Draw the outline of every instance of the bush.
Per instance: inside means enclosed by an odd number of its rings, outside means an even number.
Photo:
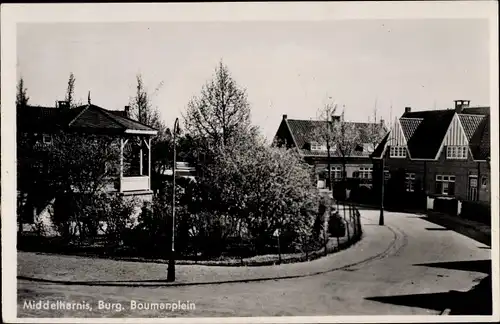
[[[466,219],[477,221],[483,223],[487,225],[491,225],[491,205],[487,203],[483,202],[469,201],[463,201],[460,216]]]
[[[434,211],[443,213],[456,216],[458,211],[458,201],[455,199],[451,199],[435,198],[434,201],[434,205],[433,207]]]
[[[328,231],[332,237],[344,237],[346,233],[346,226],[344,221],[338,212],[336,212],[331,214],[329,219],[328,226]]]
[[[366,186],[359,186],[357,187],[352,189],[350,197],[352,201],[360,203],[373,203],[374,201],[374,197],[373,190],[370,188]]]

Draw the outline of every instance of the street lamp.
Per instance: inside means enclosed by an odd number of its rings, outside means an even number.
[[[381,158],[381,195],[380,210],[379,225],[383,226],[384,224],[384,197],[385,177],[385,158],[384,153]]]
[[[386,155],[385,149],[382,153],[381,160],[381,197],[380,208],[379,225],[383,226],[384,224],[384,210],[385,180],[385,153]],[[390,150],[390,143],[395,139],[393,138],[389,138],[386,143],[386,148],[387,146]]]
[[[175,249],[174,245],[175,241],[175,204],[176,168],[176,135],[178,131],[179,126],[179,122],[178,118],[176,118],[173,129],[173,159],[172,174],[173,178],[172,197],[172,223],[171,246],[171,251],[168,265],[167,280],[169,282],[175,281]]]

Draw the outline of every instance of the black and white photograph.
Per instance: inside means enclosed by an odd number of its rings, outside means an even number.
[[[356,2],[226,3],[2,5],[1,166],[3,320],[7,322],[121,322],[125,320],[193,322],[374,322],[499,320],[498,271],[498,3],[493,1],[459,2]]]

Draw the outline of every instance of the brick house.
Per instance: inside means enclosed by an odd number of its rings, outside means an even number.
[[[328,157],[326,143],[320,143],[314,140],[311,136],[317,127],[324,127],[327,122],[320,120],[310,120],[290,119],[284,114],[282,120],[275,136],[274,141],[279,145],[297,149],[306,162],[314,167],[317,186],[319,189],[328,188]],[[367,129],[372,127],[383,133],[387,132],[383,119],[378,123],[348,122],[341,121],[341,116],[333,116],[333,123],[341,123],[351,124],[360,135],[360,139],[358,144],[350,156],[344,157],[335,149],[334,143],[330,151],[331,175],[333,181],[338,181],[342,179],[342,163],[345,158],[345,175],[350,183],[363,184],[366,186],[371,186],[373,165],[370,156],[373,151],[375,145],[371,139],[367,138]]]
[[[422,207],[437,198],[444,199],[455,199],[459,201],[478,201],[490,204],[490,118],[489,107],[469,107],[470,100],[456,100],[454,109],[412,112],[410,107],[406,108],[404,114],[395,121],[390,131],[372,153],[374,172],[374,191],[377,197],[381,197],[382,164],[384,165],[385,191],[385,205],[398,204],[408,206]]]
[[[119,174],[114,179],[110,179],[109,183],[106,187],[106,191],[130,197],[135,197],[141,200],[151,200],[153,193],[151,189],[151,138],[158,133],[155,129],[129,118],[128,106],[122,111],[107,110],[91,103],[70,109],[67,102],[59,101],[55,107],[25,106],[17,108],[17,126],[18,140],[22,135],[29,140],[29,144],[44,148],[49,148],[58,132],[112,136],[120,146]],[[41,192],[32,207],[33,215],[22,215],[23,223],[31,224],[36,217],[48,220],[47,209],[52,207],[56,199],[49,194]]]

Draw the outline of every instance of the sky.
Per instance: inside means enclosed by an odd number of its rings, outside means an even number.
[[[136,83],[135,76],[140,73],[149,92],[153,93],[152,102],[158,109],[167,125],[171,127],[176,117],[181,117],[190,99],[199,93],[204,83],[211,79],[215,68],[220,60],[226,64],[237,83],[247,91],[252,114],[252,121],[269,140],[274,136],[284,113],[290,118],[316,119],[319,110],[331,97],[345,113],[346,119],[354,121],[372,121],[375,107],[378,115],[387,121],[402,114],[406,105],[418,110],[451,108],[455,99],[471,99],[471,105],[490,105],[490,65],[489,26],[487,20],[465,19],[348,20],[285,22],[281,21],[201,22],[74,23],[18,23],[17,36],[17,78],[23,76],[31,104],[51,106],[57,100],[63,100],[70,71],[76,76],[75,97],[85,103],[90,90],[92,103],[107,109],[122,110],[134,94]]]

